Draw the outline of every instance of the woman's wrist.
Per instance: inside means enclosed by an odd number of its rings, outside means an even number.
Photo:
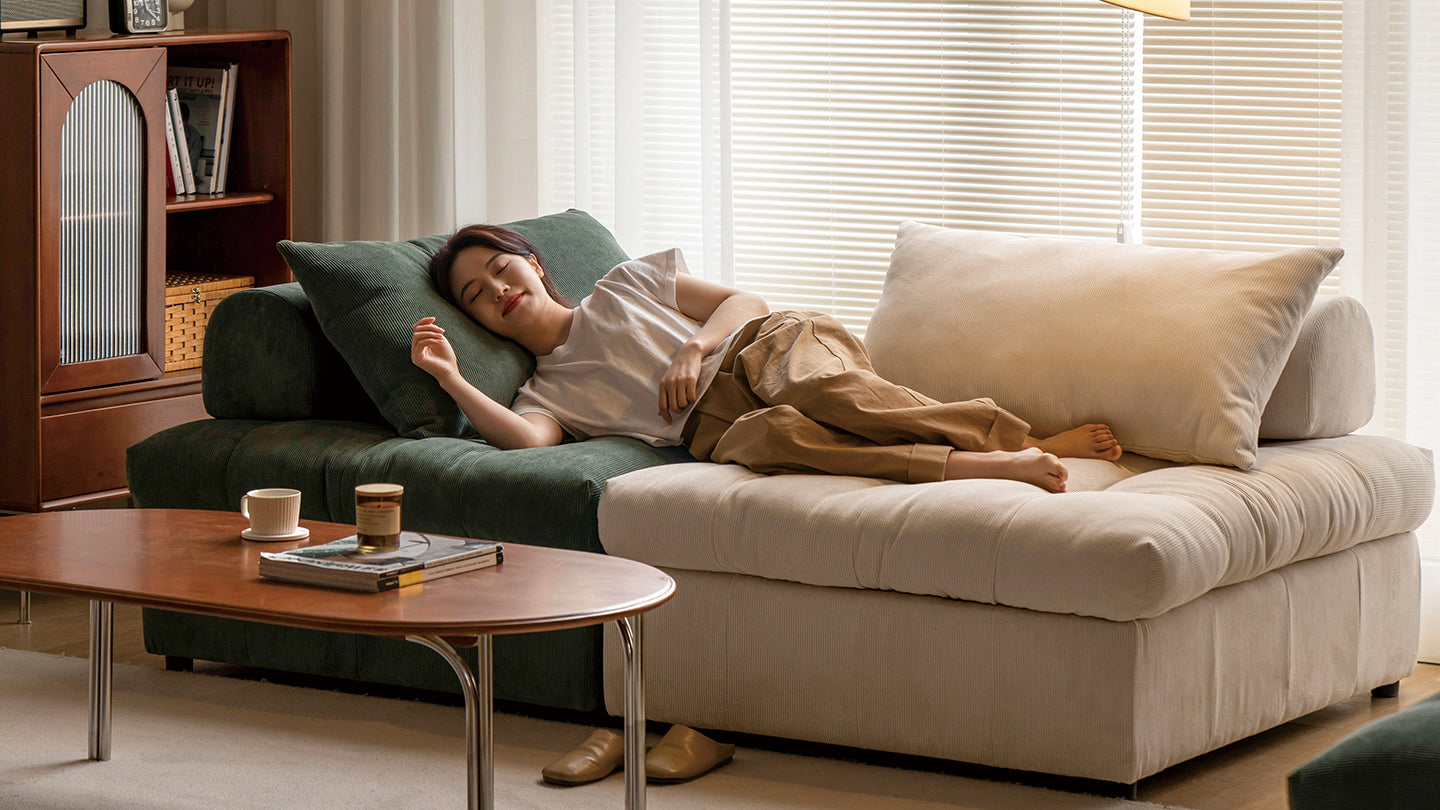
[[[695,338],[692,338],[681,345],[676,354],[677,359],[684,356],[687,352],[693,354],[695,359],[703,359],[713,347],[708,348]]]
[[[454,369],[440,372],[433,375],[443,390],[453,395],[457,389],[462,388],[469,385],[468,381],[461,375],[458,369]]]

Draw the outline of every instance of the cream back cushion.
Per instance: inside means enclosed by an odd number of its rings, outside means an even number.
[[[1337,248],[1302,248],[1267,254],[1166,248],[958,230],[910,222],[901,224],[885,285],[864,339],[879,374],[944,401],[989,397],[1032,424],[1032,434],[1042,437],[1089,421],[1109,424],[1126,450],[1166,460],[1217,464],[1249,469],[1254,462],[1261,416],[1319,284],[1344,253]]]
[[[1334,437],[1348,434],[1365,425],[1372,417],[1376,390],[1373,334],[1369,318],[1360,301],[1344,296],[1318,299],[1303,320],[1294,346],[1263,413],[1259,434],[1261,439],[1291,440]]]

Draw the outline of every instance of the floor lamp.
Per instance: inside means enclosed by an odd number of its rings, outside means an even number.
[[[1190,20],[1190,0],[1103,0],[1114,5],[1150,14],[1178,20]]]

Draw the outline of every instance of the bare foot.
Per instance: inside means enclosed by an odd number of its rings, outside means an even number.
[[[1035,447],[1060,457],[1098,459],[1112,461],[1119,459],[1123,450],[1107,425],[1100,424],[1088,424],[1059,433],[1047,438],[1027,440],[1026,447]]]
[[[1051,492],[1064,492],[1068,473],[1057,457],[1036,447],[1016,451],[990,451],[986,452],[952,451],[946,461],[945,480],[984,478],[1015,480],[1029,483]]]

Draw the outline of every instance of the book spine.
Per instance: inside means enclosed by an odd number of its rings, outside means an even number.
[[[167,91],[172,117],[172,131],[174,135],[181,166],[181,172],[184,182],[184,194],[195,194],[196,188],[189,153],[188,143],[184,133],[183,120],[179,103],[178,90],[171,88]]]
[[[220,79],[219,98],[216,117],[216,132],[213,145],[213,155],[207,181],[207,192],[216,193],[220,192],[219,183],[220,179],[219,166],[225,120],[226,109],[225,104],[226,90],[229,79],[229,71],[222,71]]]
[[[228,166],[235,107],[236,81],[239,74],[239,64],[232,63],[227,70],[226,90],[218,165],[217,191],[222,192],[226,191],[228,180]]]
[[[497,565],[500,560],[499,554],[478,558],[472,558],[448,564],[383,577],[376,581],[376,591],[386,591],[434,580],[470,571],[483,569]]]
[[[165,106],[167,153],[168,158],[167,165],[167,195],[178,196],[177,188],[183,189],[183,183],[174,133],[172,116],[168,100]],[[177,187],[177,181],[181,184]]]

